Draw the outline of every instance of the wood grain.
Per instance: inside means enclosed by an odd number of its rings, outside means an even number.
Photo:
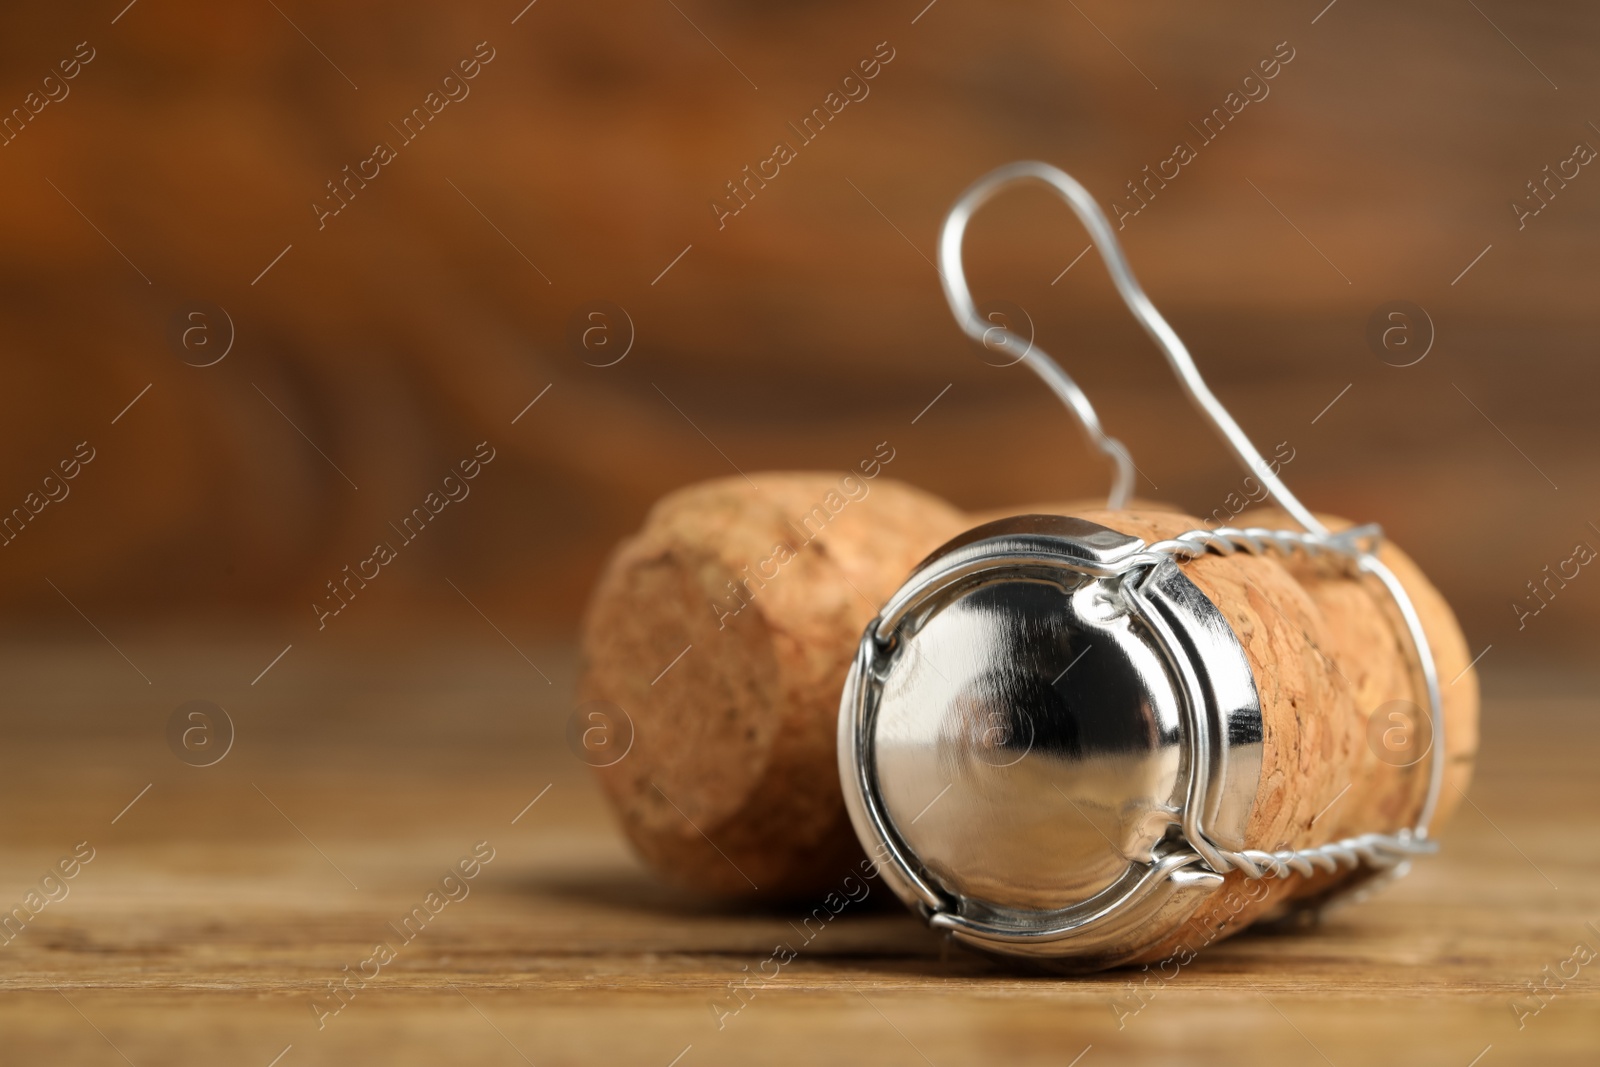
[[[961,188],[999,163],[1033,157],[1067,166],[1113,214],[1129,183],[1164,160],[1280,41],[1297,51],[1270,86],[1123,230],[1131,263],[1223,398],[1263,447],[1287,440],[1299,453],[1287,477],[1317,507],[1386,525],[1439,583],[1481,646],[1528,644],[1509,605],[1589,532],[1579,503],[1600,491],[1600,445],[1589,430],[1600,367],[1592,357],[1600,204],[1591,167],[1521,231],[1509,203],[1591,131],[1578,101],[1596,98],[1600,12],[1589,6],[1351,5],[1228,4],[954,4],[893,0],[776,5],[752,0],[556,4],[495,1],[329,5],[316,12],[182,0],[124,3],[13,5],[0,16],[0,106],[7,114],[86,38],[98,56],[2,153],[0,235],[9,250],[0,327],[16,348],[0,403],[0,513],[9,514],[81,440],[101,456],[11,547],[0,585],[8,602],[46,617],[62,606],[36,573],[50,573],[86,611],[278,610],[299,616],[475,443],[488,437],[506,456],[393,584],[418,606],[453,598],[440,574],[497,586],[484,610],[520,604],[551,634],[568,635],[607,550],[666,491],[738,468],[837,468],[887,436],[903,451],[897,474],[967,508],[1099,492],[1106,474],[1044,391],[1019,369],[988,366],[950,319],[930,259],[941,217]],[[970,270],[978,298],[1015,301],[1087,390],[1162,497],[1207,516],[1238,488],[1240,473],[1189,410],[1091,255],[1063,275],[1086,241],[1066,210],[1036,191],[1000,200],[974,221]],[[882,40],[898,52],[857,102],[721,230],[709,203]],[[498,55],[412,146],[321,230],[311,204],[480,40]],[[1364,339],[1374,310],[1402,297],[1422,304],[1438,326],[1439,345],[1416,367],[1385,366]],[[168,349],[168,324],[194,298],[226,308],[239,343],[213,368],[187,367]],[[593,367],[566,340],[574,315],[598,298],[627,309],[639,341],[621,364]],[[1600,600],[1573,591],[1538,619],[1538,643],[1586,649],[1600,620]]]
[[[142,635],[122,647],[153,679],[147,687],[106,644],[10,646],[0,651],[9,728],[0,756],[0,901],[14,905],[75,842],[91,840],[97,854],[21,934],[0,948],[0,1063],[268,1064],[286,1048],[279,1067],[321,1063],[659,1064],[870,1062],[887,1064],[1094,1063],[1411,1062],[1443,1065],[1593,1062],[1600,1026],[1600,984],[1586,967],[1519,1029],[1511,1001],[1597,935],[1584,925],[1600,918],[1599,861],[1577,849],[1594,840],[1600,719],[1592,673],[1552,670],[1516,675],[1487,670],[1480,771],[1440,854],[1379,898],[1331,915],[1319,929],[1243,935],[1221,944],[1138,1001],[1139,971],[1072,979],[1031,977],[943,947],[877,886],[800,945],[804,908],[737,910],[657,886],[631,857],[587,771],[565,748],[575,666],[563,648],[523,646],[552,684],[486,629],[428,643],[336,639],[299,645],[255,687],[248,683],[277,648],[271,635]],[[485,839],[497,850],[462,901],[451,903],[320,1031],[310,1001],[360,960],[465,851]],[[173,706],[199,695],[226,706],[239,731],[232,751],[213,768],[189,768],[168,751],[163,731]],[[712,1005],[737,1006],[727,985],[759,970],[780,942],[799,953],[719,1028]]]

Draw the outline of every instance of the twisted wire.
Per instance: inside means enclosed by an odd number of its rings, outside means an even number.
[[[1384,869],[1396,866],[1416,856],[1437,851],[1437,842],[1419,837],[1409,830],[1394,834],[1368,833],[1315,847],[1271,852],[1251,849],[1237,851],[1213,848],[1226,867],[1243,872],[1248,878],[1257,879],[1269,876],[1283,878],[1291,874],[1309,875],[1316,871],[1332,872],[1342,869],[1352,869],[1364,863],[1375,869]]]
[[[1264,555],[1272,551],[1287,555],[1302,554],[1312,558],[1331,555],[1356,567],[1363,556],[1369,556],[1382,536],[1380,527],[1370,524],[1352,528],[1330,535],[1301,530],[1223,527],[1193,530],[1151,545],[1128,562],[1133,565],[1154,564],[1169,558],[1181,561],[1197,558],[1208,553],[1226,556],[1241,552],[1251,555]]]

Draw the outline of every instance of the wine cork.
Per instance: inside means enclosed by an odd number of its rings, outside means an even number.
[[[632,717],[637,733],[629,757],[600,770],[601,782],[633,844],[664,880],[721,893],[801,896],[829,887],[859,854],[837,781],[835,731],[842,683],[865,625],[923,557],[952,535],[993,518],[1025,512],[1071,514],[1153,542],[1203,526],[1199,519],[1160,505],[1143,503],[1114,513],[1093,502],[1041,505],[968,516],[930,495],[880,478],[858,510],[853,502],[802,545],[795,542],[795,514],[810,508],[841,476],[776,474],[692,486],[658,503],[640,533],[618,548],[596,589],[584,629],[583,697],[613,701]],[[1258,686],[1263,720],[1263,769],[1246,835],[1247,846],[1271,851],[1412,826],[1423,801],[1430,762],[1415,732],[1394,752],[1395,731],[1416,729],[1427,712],[1404,631],[1381,588],[1345,577],[1331,561],[1238,554],[1201,557],[1182,566],[1237,633]],[[1403,553],[1387,544],[1379,553],[1411,595],[1430,641],[1445,697],[1447,775],[1433,827],[1437,831],[1465,787],[1476,746],[1477,685],[1463,637],[1446,603]],[[1341,873],[1251,882],[1233,873],[1184,928],[1142,958],[1154,960],[1200,947],[1355,875]],[[1239,525],[1293,526],[1284,516],[1263,511],[1238,518]],[[779,567],[767,562],[780,542],[798,550]],[[688,645],[692,649],[662,678],[654,673]],[[1391,724],[1390,706],[1406,714]]]
[[[665,881],[690,888],[734,895],[794,896],[835,884],[860,854],[838,783],[835,731],[840,690],[861,634],[880,606],[926,554],[967,526],[964,514],[933,496],[881,476],[786,473],[724,479],[685,488],[656,503],[640,531],[617,547],[597,585],[583,624],[580,698],[615,703],[634,725],[628,755],[596,772],[631,844]]]

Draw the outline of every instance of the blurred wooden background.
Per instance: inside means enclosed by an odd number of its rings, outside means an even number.
[[[7,744],[0,747],[0,890],[15,904],[75,840],[90,839],[102,856],[10,946],[0,1057],[272,1063],[457,1060],[745,1062],[877,1056],[884,1062],[1070,1062],[1167,1062],[1182,1048],[1198,1063],[1323,1054],[1358,1063],[1378,1040],[1421,1063],[1592,1062],[1596,995],[1577,981],[1522,1030],[1513,1005],[1596,915],[1592,859],[1570,845],[1593,834],[1594,678],[1578,665],[1600,628],[1600,580],[1573,570],[1578,543],[1600,547],[1600,441],[1593,430],[1600,181],[1574,148],[1600,145],[1600,10],[1505,0],[1281,3],[655,0],[349,3],[98,0],[0,10],[0,587]],[[722,1038],[705,1009],[790,920],[665,894],[625,852],[588,775],[559,742],[571,711],[575,620],[605,554],[665,491],[737,470],[850,468],[888,441],[896,476],[972,509],[1093,495],[1108,479],[1067,418],[1023,369],[991,366],[950,321],[930,258],[943,212],[968,183],[998,163],[1039,157],[1073,172],[1109,210],[1183,141],[1196,152],[1122,231],[1133,267],[1263,451],[1294,450],[1284,476],[1313,508],[1382,522],[1455,604],[1490,684],[1481,783],[1438,857],[1392,893],[1314,933],[1231,940],[1125,1031],[1110,1006],[1129,976],[1042,983],[939,950],[901,908],[859,913]],[[1010,301],[1087,388],[1146,476],[1137,492],[1213,514],[1243,480],[1123,310],[1065,207],[1031,191],[986,208],[968,245],[979,298]],[[366,938],[480,836],[504,848],[477,893],[328,1034],[316,1031],[308,997],[366,952]],[[240,732],[231,757],[203,770],[165,743],[178,704],[202,696],[226,704]],[[439,513],[320,633],[313,606],[433,493]],[[721,228],[711,204],[782,139],[797,155]],[[1424,359],[1368,342],[1373,316],[1400,300],[1424,309],[1409,325]],[[314,205],[382,141],[395,153],[321,228]],[[845,89],[856,96],[806,145],[788,127]],[[575,343],[602,301],[612,353]],[[483,442],[495,457],[468,483],[444,482]],[[892,56],[868,83],[842,81],[873,55]],[[1195,130],[1219,107],[1232,117],[1212,142]],[[1245,80],[1265,58],[1288,55],[1269,82]],[[398,130],[436,92],[421,134]]]
[[[734,469],[849,467],[885,439],[898,451],[889,472],[972,507],[1095,493],[1107,476],[1042,388],[1020,369],[990,367],[950,322],[930,259],[943,211],[968,182],[998,163],[1034,156],[1066,167],[1110,206],[1183,140],[1197,153],[1123,231],[1131,262],[1224,399],[1265,450],[1284,440],[1296,451],[1285,477],[1314,507],[1386,524],[1460,609],[1472,643],[1505,657],[1573,654],[1593,639],[1599,601],[1580,576],[1522,629],[1512,605],[1584,541],[1600,546],[1593,416],[1600,179],[1583,166],[1521,230],[1511,203],[1585,141],[1594,146],[1598,12],[1575,5],[1292,3],[1208,4],[714,1],[340,4],[111,1],[0,13],[0,108],[28,110],[0,151],[1,510],[19,506],[82,440],[97,457],[0,552],[7,626],[83,628],[63,597],[108,630],[251,614],[315,629],[310,604],[485,439],[499,457],[364,596],[355,626],[427,626],[469,598],[517,639],[568,635],[604,553],[663,491]],[[1041,342],[1080,377],[1148,476],[1139,492],[1210,512],[1242,478],[1185,404],[1154,350],[1128,321],[1093,256],[1062,273],[1086,242],[1062,205],[1027,192],[985,210],[969,244],[976,289],[1027,309]],[[894,59],[722,229],[710,204],[858,65],[883,47]],[[397,126],[482,41],[494,58],[321,230],[311,204]],[[1437,337],[1421,363],[1389,366],[1365,337],[1374,310],[1401,299],[1425,308]],[[167,339],[171,321],[196,299],[224,307],[237,335],[226,359],[204,369],[184,363]],[[625,309],[635,341],[616,365],[568,342],[573,317],[597,300]],[[1294,55],[1212,143],[1193,131],[1266,57]],[[30,98],[82,41],[94,57],[34,115]]]

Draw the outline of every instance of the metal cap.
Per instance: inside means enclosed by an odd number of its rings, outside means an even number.
[[[1185,921],[1206,893],[1222,882],[1185,843],[1184,827],[1200,819],[1209,841],[1239,848],[1261,771],[1259,700],[1243,649],[1216,607],[1169,561],[1128,567],[1146,543],[1084,520],[1031,514],[984,525],[950,542],[923,562],[865,633],[842,699],[839,749],[844,792],[857,833],[897,893],[935,925],[976,946],[1009,954],[1076,957],[1098,966],[1130,957]]]

